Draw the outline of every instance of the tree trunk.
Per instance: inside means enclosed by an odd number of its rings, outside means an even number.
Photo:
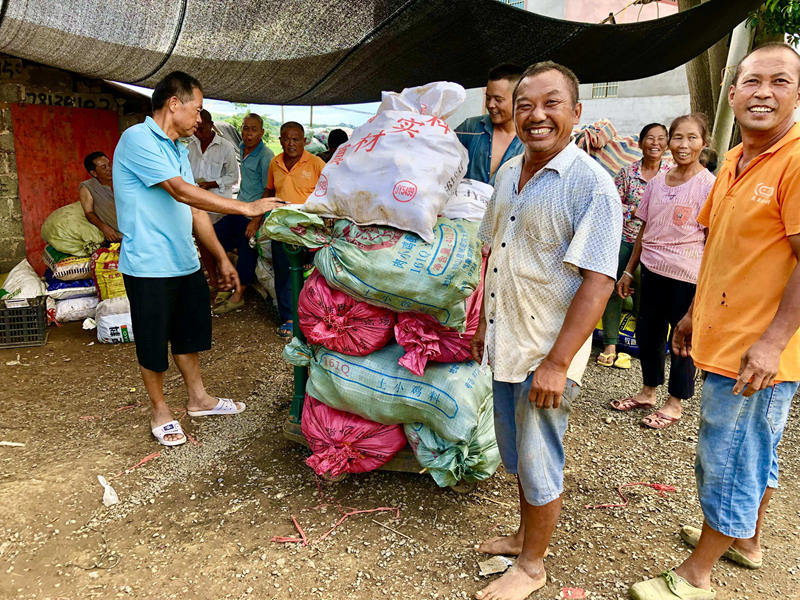
[[[724,93],[721,89],[722,82],[724,78],[723,73],[726,67],[726,62],[730,41],[730,36],[727,36],[715,44],[707,51],[709,60],[710,78],[711,89],[714,101],[714,106],[717,106],[720,93]],[[726,95],[728,90],[723,90]]]
[[[700,112],[706,114],[710,123],[714,121],[716,103],[712,86],[711,71],[709,63],[709,52],[705,51],[686,64],[686,72],[690,95],[691,112]],[[684,11],[699,5],[702,0],[678,0],[679,11]]]

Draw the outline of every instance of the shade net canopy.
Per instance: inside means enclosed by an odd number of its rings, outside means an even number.
[[[330,0],[159,0],[3,0],[0,16],[0,52],[90,76],[151,87],[172,70],[183,70],[200,79],[206,96],[240,102],[315,105],[365,102],[379,99],[381,90],[396,90],[437,80],[455,81],[466,87],[484,86],[488,69],[504,61],[525,65],[548,59],[570,66],[584,83],[637,79],[670,70],[688,61],[722,38],[763,0],[710,0],[693,9],[658,19],[623,25],[599,25],[552,19],[492,0],[364,0],[352,1]]]

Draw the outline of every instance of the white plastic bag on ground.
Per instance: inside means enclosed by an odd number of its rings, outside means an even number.
[[[129,302],[127,296],[111,298],[104,300],[97,305],[95,317],[98,341],[105,343],[120,343],[134,341]]]
[[[36,273],[25,258],[11,270],[6,279],[0,292],[0,298],[7,300],[16,299],[25,299],[34,298],[45,294],[46,290],[46,286],[42,280]]]
[[[464,219],[477,222],[481,222],[494,190],[493,186],[474,180],[465,178],[459,183],[455,195],[450,199],[442,212],[442,216],[451,219]]]
[[[400,93],[383,91],[383,99],[376,115],[366,123],[357,128],[348,142],[341,145],[322,171],[315,190],[305,203],[304,211],[324,216],[346,218],[360,225],[387,225],[403,231],[413,232],[430,244],[433,239],[433,229],[437,218],[456,189],[466,170],[468,159],[467,152],[445,121],[465,100],[465,90],[459,84],[448,82],[436,82],[418,87],[405,89]]]
[[[55,316],[55,320],[59,322],[81,321],[89,317],[94,317],[96,308],[98,304],[97,297],[86,297],[67,299],[56,301]]]

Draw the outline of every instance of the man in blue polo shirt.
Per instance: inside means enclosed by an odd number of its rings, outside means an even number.
[[[248,203],[221,197],[195,185],[185,145],[176,140],[193,135],[201,120],[202,88],[197,80],[183,72],[172,72],[156,85],[152,97],[153,117],[124,131],[114,153],[113,180],[119,229],[123,236],[119,266],[129,299],[138,360],[144,383],[152,404],[151,431],[161,444],[171,446],[182,444],[186,439],[179,423],[173,419],[163,395],[163,375],[168,367],[168,345],[188,390],[187,411],[192,416],[238,413],[245,409],[244,404],[210,396],[204,388],[199,367],[198,353],[211,347],[211,319],[208,303],[209,290],[201,269],[192,232],[217,260],[220,280],[228,289],[240,287],[237,274],[215,234],[207,211],[256,217],[280,205],[277,200],[264,198]]]
[[[489,72],[485,95],[485,106],[488,114],[467,119],[456,128],[457,137],[469,152],[469,164],[465,177],[493,185],[497,171],[509,159],[522,153],[523,147],[516,134],[513,118],[513,105],[512,96],[514,88],[522,73],[522,68],[511,64],[500,64]]]
[[[249,238],[255,236],[261,221],[260,217],[250,219],[240,215],[227,215],[215,224],[215,232],[226,250],[238,249],[237,270],[241,285],[230,297],[218,296],[218,301],[213,312],[219,315],[242,307],[244,303],[244,292],[247,286],[255,282],[255,271],[257,259],[257,251],[249,246]],[[252,202],[261,198],[267,186],[267,176],[269,165],[275,155],[263,142],[263,118],[253,112],[244,117],[242,124],[242,142],[240,143],[241,177],[238,199],[244,202]]]

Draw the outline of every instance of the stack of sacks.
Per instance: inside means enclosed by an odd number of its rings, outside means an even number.
[[[307,419],[319,419],[319,411],[333,411],[326,418],[343,418],[342,412],[370,431],[386,433],[381,427],[402,427],[418,459],[440,486],[489,478],[500,462],[493,430],[491,376],[468,358],[469,341],[476,328],[480,305],[482,245],[476,233],[491,191],[462,180],[467,160],[466,153],[444,120],[464,99],[464,89],[452,83],[437,83],[396,93],[385,93],[377,115],[358,129],[325,166],[316,189],[304,206],[275,209],[264,222],[260,233],[272,239],[317,250],[314,256],[315,273],[306,281],[298,303],[298,322],[309,344],[294,340],[284,350],[284,358],[293,365],[309,367],[308,399],[320,402],[303,413],[304,432]],[[356,439],[346,434],[348,427],[336,427],[346,433],[324,441],[315,436],[313,464],[324,469],[356,472],[349,462]],[[377,468],[397,450],[386,446],[369,468]],[[430,330],[444,342],[434,350],[428,339]],[[408,352],[391,338],[397,333],[408,346]],[[446,344],[456,338],[458,348],[448,354]],[[400,363],[413,365],[413,373]],[[340,458],[343,466],[333,466]]]
[[[132,320],[122,274],[117,270],[120,256],[120,243],[113,243],[108,247],[99,248],[92,256],[92,274],[99,303],[96,310],[97,340],[103,343],[117,343],[133,341]]]
[[[76,321],[94,317],[95,310],[98,303],[91,268],[92,262],[90,256],[72,256],[64,253],[49,245],[44,248],[42,256],[43,261],[47,268],[45,271],[46,293],[50,300],[55,302],[55,309],[49,312],[51,319],[57,322]]]

